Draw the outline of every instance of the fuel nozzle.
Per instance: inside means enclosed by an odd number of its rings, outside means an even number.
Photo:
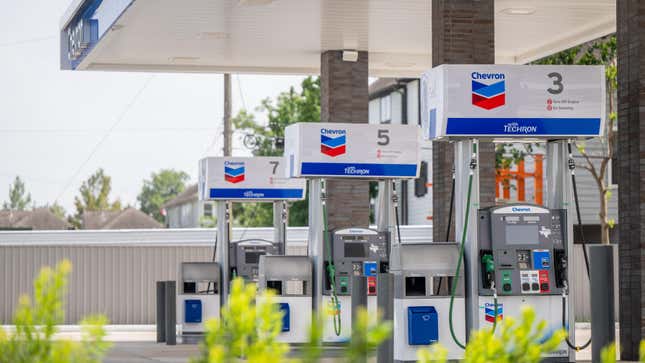
[[[493,255],[489,253],[486,253],[481,256],[482,269],[484,274],[484,280],[483,278],[484,287],[487,288],[494,286],[494,278],[495,266],[494,262]]]
[[[482,264],[484,264],[485,270],[488,273],[493,273],[494,271],[494,263],[493,256],[490,254],[486,254],[482,256]]]

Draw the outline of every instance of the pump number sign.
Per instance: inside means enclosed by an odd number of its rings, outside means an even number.
[[[526,138],[568,138],[601,136],[604,132],[605,106],[605,73],[602,66],[480,65],[444,65],[433,68],[422,76],[422,121],[425,137],[430,139],[459,137]]]
[[[288,160],[288,176],[293,177],[362,178],[374,179],[395,178],[417,178],[419,173],[421,129],[415,125],[353,124],[348,123],[296,123],[285,128],[285,156]]]
[[[286,168],[283,157],[210,157],[200,160],[199,167],[199,192],[200,200],[255,200],[260,201],[283,200],[297,200],[304,199],[306,184],[305,180],[285,178]]]

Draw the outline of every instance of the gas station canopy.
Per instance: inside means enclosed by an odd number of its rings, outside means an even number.
[[[61,21],[61,68],[77,70],[262,73],[281,74],[318,74],[320,69],[320,54],[327,50],[351,50],[368,51],[370,77],[417,77],[431,66],[431,0],[307,0],[195,0],[187,1],[165,0],[75,0]],[[570,47],[614,32],[616,27],[615,0],[496,0],[495,5],[495,32],[496,64],[522,64]]]

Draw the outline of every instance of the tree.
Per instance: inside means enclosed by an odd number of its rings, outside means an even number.
[[[288,125],[298,122],[320,122],[320,78],[307,77],[301,83],[301,91],[297,93],[292,86],[289,91],[281,93],[274,102],[268,98],[263,101],[257,111],[265,113],[269,122],[266,126],[256,121],[254,115],[242,109],[232,120],[235,130],[243,136],[244,144],[256,156],[282,156],[284,151],[284,130]],[[266,226],[272,224],[272,207],[270,203],[249,203],[241,204],[234,204],[234,214],[237,223],[246,226]],[[306,200],[295,202],[290,205],[289,224],[295,226],[304,226],[308,225],[307,212],[308,204]]]
[[[16,176],[13,184],[10,184],[9,189],[9,202],[5,202],[3,205],[3,209],[7,210],[20,211],[25,210],[31,202],[31,196],[29,192],[27,194],[25,184],[22,179],[18,176]]]
[[[152,173],[150,180],[144,180],[141,191],[137,198],[140,204],[140,210],[156,219],[158,222],[164,222],[164,216],[160,213],[164,203],[175,197],[185,189],[185,182],[189,179],[189,175],[182,171],[178,171],[171,169],[163,169],[156,173]]]
[[[121,203],[118,199],[110,203],[109,196],[111,189],[111,177],[105,174],[104,170],[100,168],[85,181],[82,184],[79,190],[80,195],[75,198],[74,202],[76,210],[76,215],[69,220],[75,227],[80,228],[83,215],[85,211],[116,211],[121,210]]]
[[[601,243],[606,244],[610,243],[609,230],[615,226],[615,221],[608,216],[608,203],[612,194],[612,189],[608,182],[609,162],[613,160],[616,140],[616,120],[617,116],[615,103],[617,87],[616,46],[616,35],[611,35],[561,52],[545,58],[536,62],[538,64],[568,64],[591,65],[605,65],[606,81],[606,89],[608,97],[608,113],[604,136],[598,139],[601,146],[599,151],[592,153],[587,151],[584,142],[576,142],[577,149],[584,159],[584,163],[580,166],[589,172],[595,181],[599,196],[599,211],[598,216],[601,228]]]

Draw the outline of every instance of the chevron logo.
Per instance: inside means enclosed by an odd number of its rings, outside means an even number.
[[[471,74],[472,80],[472,105],[488,110],[489,110],[499,107],[505,104],[505,75],[501,73],[484,73],[474,72]],[[487,80],[483,82],[482,80]]]
[[[335,157],[346,153],[346,130],[321,129],[321,153],[327,155],[331,157]]]
[[[237,183],[241,182],[245,180],[245,169],[244,162],[232,162],[226,161],[224,165],[224,176],[226,181],[232,183]]]

